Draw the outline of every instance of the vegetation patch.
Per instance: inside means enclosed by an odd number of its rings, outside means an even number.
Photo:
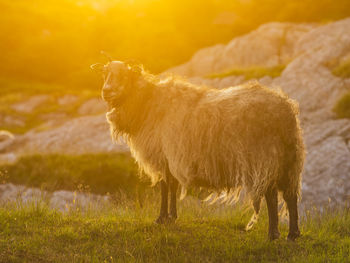
[[[349,92],[345,94],[338,100],[333,108],[333,110],[338,118],[350,118],[350,92]]]
[[[343,78],[350,78],[350,58],[348,59],[343,61],[339,63],[332,69],[332,73],[336,76]]]
[[[245,80],[256,79],[261,78],[265,76],[269,76],[273,78],[280,76],[284,69],[285,69],[286,65],[276,65],[278,66],[270,67],[259,67],[239,68],[235,68],[225,72],[221,73],[215,73],[208,76],[210,78],[223,78],[231,76],[244,76]]]
[[[6,182],[40,188],[51,191],[58,190],[69,190],[73,191],[83,187],[94,193],[100,194],[113,193],[122,189],[125,193],[133,194],[135,189],[146,186],[147,182],[141,182],[138,175],[138,169],[132,157],[127,154],[90,154],[75,156],[53,154],[55,155],[36,155],[23,157],[14,164],[0,167],[0,170],[5,177]]]

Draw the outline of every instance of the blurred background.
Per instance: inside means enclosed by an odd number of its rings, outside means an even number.
[[[88,88],[96,88],[97,79],[89,70],[89,64],[106,61],[99,53],[102,49],[118,60],[135,59],[143,63],[148,70],[154,73],[158,73],[190,59],[194,52],[201,48],[219,43],[226,43],[235,37],[246,33],[269,21],[309,22],[325,23],[343,18],[350,15],[350,1],[346,0],[266,0],[232,0],[228,1],[212,0],[62,0],[38,0],[34,1],[22,0],[11,1],[7,0],[0,0],[0,66],[0,78],[2,90],[6,85],[20,82],[70,86],[75,89]]]

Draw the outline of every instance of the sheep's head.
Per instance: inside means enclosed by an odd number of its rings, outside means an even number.
[[[141,66],[132,66],[124,62],[118,61],[112,61],[105,65],[99,64],[95,64],[91,66],[94,70],[98,70],[102,73],[104,78],[104,82],[101,94],[103,99],[108,103],[109,112],[121,105],[127,98],[127,97],[132,95],[133,91],[135,85],[133,85],[137,79],[141,74],[143,70]]]

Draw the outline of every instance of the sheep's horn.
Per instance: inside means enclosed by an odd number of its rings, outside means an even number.
[[[93,63],[90,67],[91,69],[98,72],[102,72],[104,65],[101,63],[95,63],[94,65]]]
[[[107,58],[109,62],[112,62],[113,60],[112,56],[106,52],[104,51],[100,51],[101,54]]]

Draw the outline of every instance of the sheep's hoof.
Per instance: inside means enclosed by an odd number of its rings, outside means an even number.
[[[275,232],[270,232],[269,235],[269,240],[272,241],[277,239],[281,236],[280,235],[279,231],[273,231]]]
[[[301,236],[300,231],[296,231],[298,232],[290,233],[288,234],[287,239],[289,241],[295,241],[295,239]]]
[[[155,221],[156,224],[165,224],[169,223],[169,218],[166,214],[166,216],[159,216]]]

